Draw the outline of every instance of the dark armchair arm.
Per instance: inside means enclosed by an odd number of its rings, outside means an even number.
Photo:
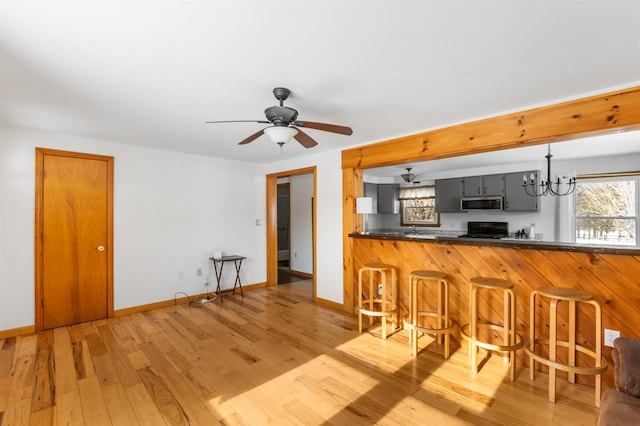
[[[615,384],[618,390],[636,397],[640,397],[640,340],[622,337],[614,340],[614,348],[612,355],[615,365]]]

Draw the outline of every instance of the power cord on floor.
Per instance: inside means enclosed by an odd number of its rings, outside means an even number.
[[[186,293],[181,291],[174,294],[174,305],[178,305],[177,298],[178,295],[183,295],[188,299],[188,308],[194,307],[199,308],[203,307],[206,303],[214,301],[217,299],[218,295],[208,290],[208,282],[203,287],[204,292],[201,292],[201,294],[206,296],[199,296],[193,297]]]

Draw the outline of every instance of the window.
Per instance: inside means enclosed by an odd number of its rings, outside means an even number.
[[[589,180],[577,183],[575,194],[575,235],[577,243],[637,246],[638,214],[638,186],[639,178],[635,176],[615,179],[607,179]]]
[[[418,226],[440,226],[439,219],[439,215],[435,210],[435,185],[430,185],[426,186],[400,188],[399,193],[401,212],[401,226],[413,225]]]

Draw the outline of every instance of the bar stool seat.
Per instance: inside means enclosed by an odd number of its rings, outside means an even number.
[[[410,330],[409,337],[409,341],[412,346],[412,355],[417,357],[418,347],[418,332],[425,334],[436,334],[438,344],[441,344],[444,336],[444,359],[449,358],[450,350],[450,337],[453,327],[453,323],[449,317],[448,308],[448,284],[445,273],[439,271],[427,270],[416,270],[411,272],[409,281],[410,301],[409,313],[404,317],[403,321],[404,327]],[[425,284],[432,283],[437,284],[437,290],[436,307],[434,311],[419,310],[418,305],[419,294],[417,285],[421,282]],[[422,326],[419,325],[419,317],[435,317],[437,320],[435,328]]]
[[[496,278],[484,277],[477,277],[470,280],[470,323],[463,326],[461,330],[463,339],[468,342],[472,373],[476,375],[478,371],[477,358],[477,347],[483,348],[488,351],[503,352],[507,354],[506,362],[510,361],[510,379],[515,381],[516,351],[524,345],[523,337],[516,332],[516,296],[513,289],[514,285],[512,282]],[[478,316],[478,290],[492,290],[504,292],[503,311],[503,325],[479,321]],[[488,329],[502,331],[503,345],[496,344],[481,340],[478,336],[479,329]]]
[[[558,287],[545,287],[534,290],[530,297],[530,338],[524,347],[530,358],[530,380],[535,379],[535,365],[536,361],[549,367],[549,401],[556,403],[556,370],[568,372],[568,383],[575,383],[575,374],[595,375],[595,406],[600,407],[601,389],[601,376],[608,367],[607,361],[602,355],[602,342],[601,309],[599,304],[593,299],[593,295],[578,289]],[[576,343],[576,303],[585,303],[593,306],[595,311],[595,351]],[[549,299],[550,313],[549,338],[536,338],[536,310],[536,297],[543,297]],[[569,319],[567,340],[559,340],[557,333],[557,304],[563,301],[569,303],[568,313]],[[586,355],[594,360],[594,367],[576,366],[576,351]],[[557,361],[557,350],[558,346],[567,348],[567,364]],[[536,351],[536,345],[546,345],[548,349],[548,358]]]
[[[359,320],[359,332],[362,333],[363,329],[362,323],[363,315],[369,316],[369,324],[372,325],[374,317],[380,317],[382,324],[382,339],[386,339],[388,335],[387,330],[387,317],[391,317],[392,327],[392,332],[398,328],[397,282],[396,270],[394,266],[383,263],[364,264],[358,271],[358,301],[357,308]],[[363,290],[363,274],[368,272],[368,295]],[[380,279],[378,283],[381,287],[381,294],[378,294],[378,286],[375,279],[378,275]],[[390,280],[386,280],[388,275],[390,275]]]

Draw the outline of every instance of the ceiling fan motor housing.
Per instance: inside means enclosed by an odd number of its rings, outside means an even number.
[[[268,121],[276,125],[288,125],[296,120],[298,114],[297,110],[288,107],[280,106],[273,106],[265,109],[265,115]]]

